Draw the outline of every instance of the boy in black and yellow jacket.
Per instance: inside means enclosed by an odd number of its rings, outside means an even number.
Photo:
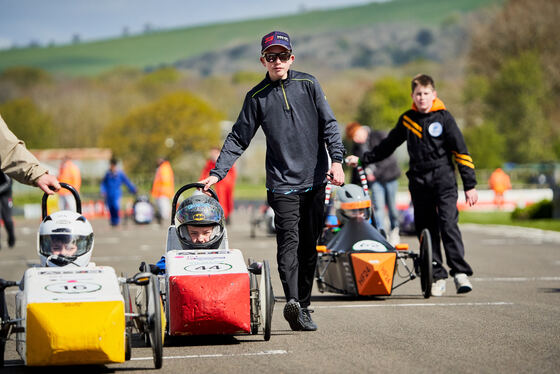
[[[433,79],[426,75],[418,75],[412,81],[412,108],[402,115],[386,139],[373,149],[362,156],[362,162],[367,164],[380,161],[392,154],[397,147],[406,141],[410,160],[410,167],[407,173],[412,201],[414,206],[414,215],[417,235],[425,228],[429,229],[432,238],[433,256],[434,261],[432,295],[441,296],[445,291],[445,279],[449,276],[443,266],[440,242],[442,240],[450,273],[454,278],[458,294],[472,291],[472,286],[468,279],[473,273],[471,268],[464,258],[464,248],[461,234],[458,225],[458,213],[457,204],[458,194],[452,159],[455,160],[463,182],[466,201],[471,206],[477,202],[476,180],[473,161],[469,154],[462,134],[451,114],[447,111],[442,101],[438,99]],[[347,163],[354,167],[358,160],[357,156],[348,156]]]

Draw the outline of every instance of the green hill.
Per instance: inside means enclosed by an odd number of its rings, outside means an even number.
[[[420,25],[436,25],[446,20],[480,8],[502,3],[504,0],[394,0],[389,2],[368,4],[363,6],[300,13],[281,17],[177,29],[114,39],[61,46],[26,48],[0,51],[0,71],[12,66],[24,65],[38,67],[56,73],[62,73],[70,75],[92,75],[122,65],[137,67],[156,66],[160,64],[169,64],[223,48],[229,48],[248,43],[255,43],[255,54],[258,54],[258,38],[273,29],[281,29],[289,31],[292,36],[316,35],[323,32],[356,28],[386,22],[402,22]]]

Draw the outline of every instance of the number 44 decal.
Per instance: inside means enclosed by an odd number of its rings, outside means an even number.
[[[193,272],[221,272],[229,270],[232,268],[232,265],[225,263],[214,263],[212,264],[196,264],[190,265],[184,268],[186,271]]]

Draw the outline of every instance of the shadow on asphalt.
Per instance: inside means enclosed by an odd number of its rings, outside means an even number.
[[[227,335],[195,335],[191,336],[165,336],[165,347],[174,347],[197,346],[208,346],[231,345],[236,345],[242,343],[235,336]]]

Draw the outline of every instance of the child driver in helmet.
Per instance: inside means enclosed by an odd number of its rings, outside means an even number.
[[[82,267],[90,265],[90,260],[94,243],[93,229],[91,225],[84,216],[78,213],[69,211],[59,211],[47,216],[41,223],[39,229],[38,250],[41,261],[41,266],[65,266],[72,265]]]
[[[183,249],[221,249],[226,248],[225,232],[224,227],[224,212],[217,200],[202,193],[196,193],[183,201],[179,206],[175,215],[176,229],[176,233],[182,248]],[[158,263],[147,265],[144,261],[140,266],[140,271],[149,271],[155,274],[161,274],[165,272],[165,257],[162,256]]]
[[[52,236],[51,247],[51,253],[54,255],[60,255],[68,257],[73,256],[76,254],[78,248],[75,240],[73,240],[72,236],[66,235],[60,235],[56,236]]]

